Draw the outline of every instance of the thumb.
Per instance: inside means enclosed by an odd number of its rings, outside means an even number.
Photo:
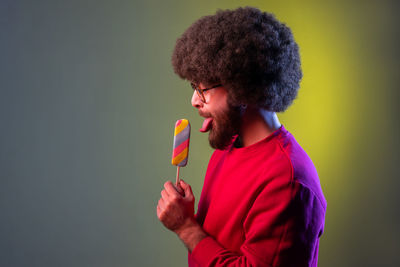
[[[182,180],[180,180],[180,184],[185,193],[185,196],[192,195],[193,195],[193,193],[190,185],[185,182]]]
[[[179,194],[183,196],[184,195],[184,191],[180,183],[176,184],[176,189]]]

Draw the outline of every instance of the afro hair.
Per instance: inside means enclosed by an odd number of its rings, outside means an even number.
[[[250,105],[276,112],[284,112],[292,102],[296,98],[302,74],[298,47],[289,28],[275,18],[273,14],[267,13],[251,7],[245,7],[232,10],[218,10],[215,15],[202,17],[189,27],[176,42],[172,57],[172,64],[175,72],[182,78],[197,84],[202,83],[208,85],[221,84],[229,91],[229,102],[233,105]]]

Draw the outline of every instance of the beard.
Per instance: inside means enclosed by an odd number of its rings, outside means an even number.
[[[232,139],[235,135],[239,134],[241,123],[241,108],[237,106],[233,106],[228,103],[228,109],[214,114],[213,118],[212,127],[210,131],[208,139],[209,139],[209,143],[212,148],[221,150],[225,149],[232,143]]]

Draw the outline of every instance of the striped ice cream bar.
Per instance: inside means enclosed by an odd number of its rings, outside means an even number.
[[[181,167],[186,166],[188,159],[189,146],[190,136],[190,124],[188,120],[186,119],[182,119],[177,121],[175,125],[174,138],[173,151],[172,160],[172,164]]]

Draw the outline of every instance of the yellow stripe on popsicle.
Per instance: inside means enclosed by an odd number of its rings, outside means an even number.
[[[187,157],[188,152],[188,148],[185,148],[182,152],[172,159],[172,164],[175,165],[179,163]]]
[[[175,129],[174,135],[176,136],[178,134],[188,125],[188,120],[184,119],[181,122]]]

